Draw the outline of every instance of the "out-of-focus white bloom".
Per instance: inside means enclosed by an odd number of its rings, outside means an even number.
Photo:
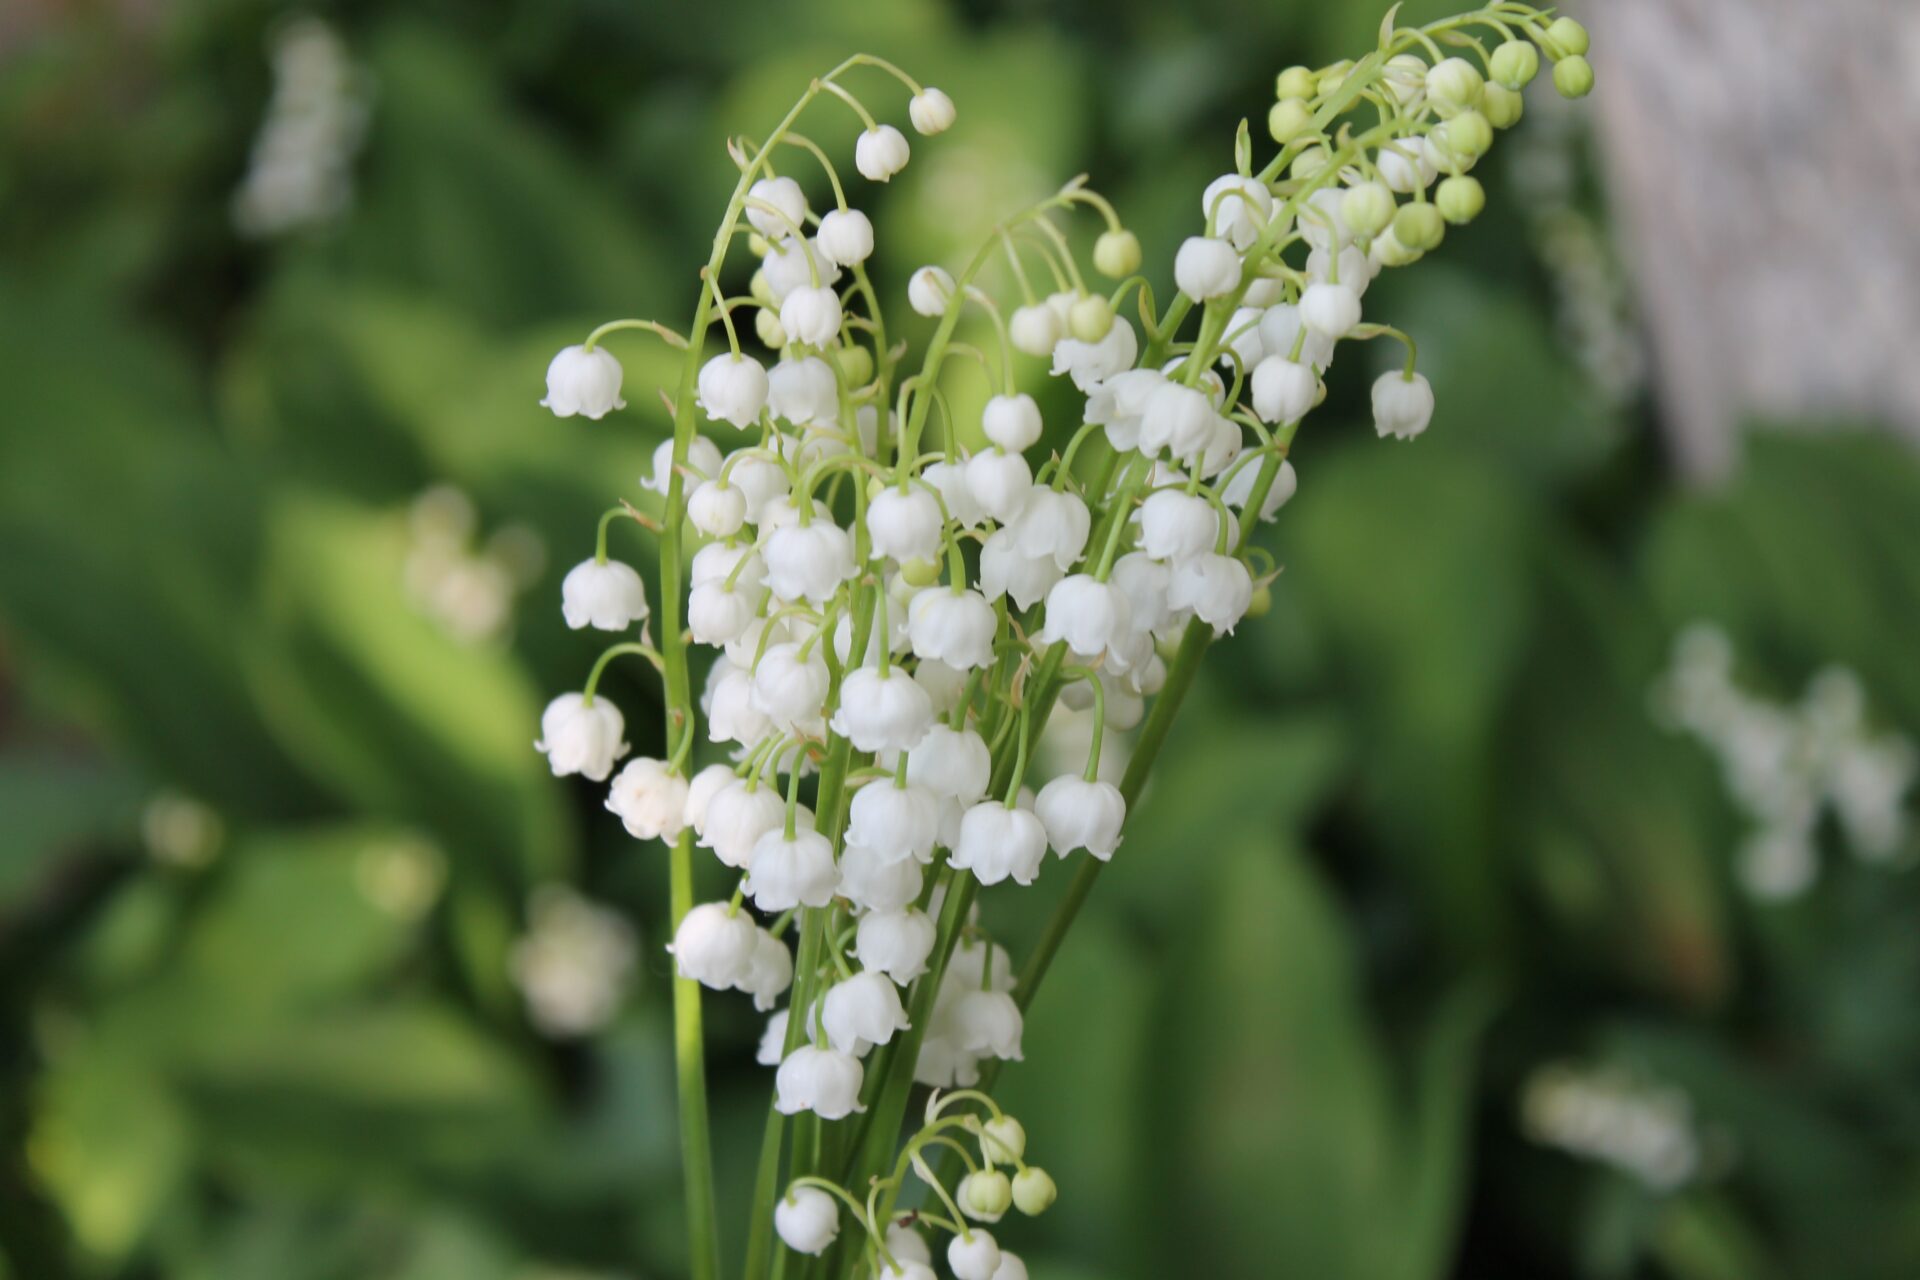
[[[752,996],[755,1008],[761,1012],[770,1011],[791,985],[793,977],[793,956],[784,943],[765,930],[757,930],[755,946],[746,974],[738,984],[739,989]]]
[[[849,840],[843,849],[839,865],[838,893],[862,909],[874,912],[888,912],[901,910],[916,901],[924,885],[921,863],[912,858],[904,858]]]
[[[930,318],[941,316],[956,293],[956,284],[951,274],[941,267],[929,265],[918,268],[909,279],[908,296],[910,307],[919,315]]]
[[[590,705],[580,693],[565,693],[552,700],[542,715],[541,738],[534,747],[546,754],[555,777],[578,773],[594,781],[606,781],[615,762],[625,756],[630,746],[623,740],[624,720],[618,708],[608,699],[596,697]]]
[[[858,1101],[864,1074],[860,1061],[852,1055],[811,1045],[802,1045],[782,1061],[776,1076],[776,1108],[786,1115],[810,1110],[827,1120],[836,1120],[865,1109]]]
[[[1039,440],[1044,428],[1040,411],[1032,396],[1025,393],[995,395],[989,399],[983,411],[982,428],[989,441],[1010,453],[1022,453]]]
[[[789,1010],[781,1009],[769,1017],[756,1047],[755,1060],[758,1065],[776,1068],[782,1060],[789,1020]]]
[[[699,843],[712,851],[724,865],[743,869],[748,867],[761,836],[783,827],[785,812],[784,801],[773,787],[737,778],[720,786],[709,799]]]
[[[1097,385],[1130,369],[1138,356],[1138,339],[1132,327],[1125,319],[1116,317],[1108,334],[1097,342],[1089,343],[1065,336],[1053,347],[1053,376],[1067,375],[1082,393],[1091,393]]]
[[[1005,525],[1019,514],[1033,488],[1031,468],[1022,454],[995,448],[976,453],[966,464],[967,485],[976,506],[984,515]]]
[[[737,780],[733,769],[723,764],[714,764],[701,769],[688,783],[683,814],[683,823],[694,830],[696,836],[704,836],[707,813],[712,799],[720,790]]]
[[[819,604],[829,599],[840,583],[856,575],[852,542],[847,532],[827,519],[815,518],[808,524],[779,529],[766,539],[762,553],[767,569],[767,585],[778,599],[790,602],[804,600]]]
[[[905,167],[910,156],[910,146],[904,135],[891,125],[882,124],[862,132],[856,140],[855,164],[859,172],[871,181],[886,182]]]
[[[338,34],[325,21],[309,16],[290,21],[276,31],[269,50],[275,82],[267,113],[253,142],[247,172],[232,202],[233,223],[244,236],[267,237],[331,222],[349,207],[353,193],[351,166],[366,132],[369,94],[366,75],[353,64]]]
[[[1391,371],[1377,378],[1372,387],[1372,405],[1378,436],[1410,440],[1422,433],[1429,425],[1434,407],[1434,396],[1427,379],[1416,372],[1410,378],[1398,371]]]
[[[937,722],[908,753],[908,777],[910,782],[923,786],[938,796],[968,805],[984,797],[991,775],[991,758],[985,742],[970,728],[955,729]]]
[[[1021,306],[1015,310],[1009,322],[1009,338],[1015,349],[1027,355],[1045,357],[1052,354],[1065,333],[1065,321],[1059,311],[1043,302]]]
[[[964,1052],[980,1054],[1010,1061],[1021,1061],[1022,1015],[1012,996],[1004,991],[970,990],[957,1001],[953,1010],[952,1023],[957,1046]]]
[[[857,790],[850,804],[847,837],[850,842],[868,846],[889,862],[910,858],[925,864],[931,861],[938,833],[939,801],[931,791],[910,782],[899,785],[889,780],[877,780]]]
[[[810,346],[826,346],[838,335],[842,321],[842,307],[837,293],[832,288],[808,286],[792,289],[781,304],[779,312],[781,324],[790,341]]]
[[[618,913],[593,905],[563,886],[549,885],[536,891],[530,903],[530,931],[514,944],[510,959],[512,978],[527,1000],[530,1018],[543,1033],[556,1036],[581,1036],[605,1026],[616,1012],[635,959],[633,931]]]
[[[620,394],[624,371],[617,359],[600,346],[589,351],[581,344],[565,348],[552,359],[547,372],[547,396],[540,403],[559,417],[583,416],[598,421],[609,412],[626,406]]]
[[[873,497],[868,505],[867,520],[873,555],[880,557],[889,557],[903,564],[911,560],[934,561],[941,555],[943,520],[939,500],[928,489],[917,486],[901,489],[889,486]]]
[[[1202,214],[1210,219],[1214,234],[1227,241],[1236,252],[1244,252],[1251,248],[1267,225],[1272,209],[1272,197],[1265,185],[1251,178],[1229,173],[1216,179],[1206,187],[1202,197]]]
[[[1282,463],[1262,505],[1260,520],[1270,520],[1297,490],[1297,474],[1290,461]],[[1245,504],[1250,500],[1261,467],[1257,462],[1249,461],[1238,468],[1229,479],[1221,494],[1224,501],[1241,509],[1244,517]]]
[[[1084,661],[1096,660],[1124,638],[1131,625],[1128,598],[1118,589],[1087,574],[1075,574],[1062,579],[1047,594],[1046,621],[1034,638],[1037,644],[1050,645],[1057,641],[1065,641],[1070,651]]]
[[[628,762],[613,779],[606,808],[620,817],[627,831],[637,839],[676,839],[685,824],[688,787],[687,780],[661,760],[640,756]]]
[[[1699,1172],[1702,1147],[1694,1126],[1690,1098],[1677,1088],[1644,1082],[1618,1069],[1584,1070],[1564,1063],[1538,1069],[1527,1081],[1521,1099],[1521,1121],[1530,1139],[1612,1166],[1630,1174],[1657,1192],[1673,1191]]]

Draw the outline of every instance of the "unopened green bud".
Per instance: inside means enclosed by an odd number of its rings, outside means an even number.
[[[1319,73],[1316,82],[1316,91],[1318,95],[1329,95],[1336,91],[1345,81],[1354,68],[1353,60],[1343,60],[1322,69]]]
[[[940,565],[936,562],[919,559],[910,559],[900,564],[901,577],[912,587],[923,588],[937,583],[940,573]]]
[[[1524,99],[1521,93],[1496,84],[1489,84],[1484,92],[1481,105],[1481,111],[1496,129],[1505,130],[1518,123],[1522,116]]]
[[[1081,342],[1096,343],[1105,338],[1111,330],[1114,318],[1112,310],[1105,297],[1098,295],[1091,295],[1079,299],[1070,307],[1068,328],[1072,336]]]
[[[1353,234],[1363,240],[1369,239],[1389,225],[1395,213],[1395,201],[1392,193],[1382,182],[1370,181],[1355,185],[1342,196],[1340,212],[1342,220]]]
[[[1315,94],[1316,78],[1311,70],[1304,66],[1296,65],[1285,69],[1276,77],[1276,99],[1309,99]]]
[[[1438,62],[1426,72],[1425,85],[1428,98],[1440,115],[1448,116],[1477,106],[1484,86],[1483,78],[1475,67],[1463,58],[1449,57]]]
[[[864,347],[853,343],[836,349],[833,354],[849,387],[864,387],[873,377],[874,365],[871,353]]]
[[[1024,1155],[1027,1139],[1022,1124],[1009,1114],[985,1122],[981,1127],[980,1140],[982,1154],[989,1163],[1010,1164],[1018,1162]]]
[[[1565,54],[1582,58],[1590,49],[1590,35],[1581,23],[1570,17],[1559,17],[1548,26],[1547,38]]]
[[[1586,58],[1580,55],[1570,55],[1556,63],[1553,70],[1553,79],[1556,89],[1566,98],[1580,98],[1591,92],[1594,84],[1594,74]]]
[[[1416,201],[1401,205],[1395,215],[1392,226],[1394,239],[1408,248],[1423,251],[1436,247],[1444,237],[1444,223],[1440,213],[1431,203]]]
[[[959,1205],[968,1216],[992,1222],[1005,1214],[1013,1200],[1013,1188],[1006,1174],[996,1169],[984,1168],[967,1175],[958,1183],[956,1199]]]
[[[1246,616],[1254,618],[1264,617],[1270,612],[1273,601],[1272,593],[1269,585],[1262,583],[1253,590]]]
[[[1469,222],[1483,210],[1485,203],[1485,192],[1478,180],[1468,175],[1454,175],[1442,181],[1436,191],[1434,203],[1440,214],[1449,224],[1460,225]]]
[[[1277,101],[1269,111],[1268,122],[1269,131],[1275,142],[1284,145],[1303,135],[1311,128],[1312,114],[1302,100],[1289,98]]]
[[[1523,40],[1508,40],[1495,49],[1490,60],[1490,73],[1495,83],[1509,90],[1518,91],[1532,81],[1539,69],[1539,52],[1531,42]]]
[[[1434,128],[1432,137],[1442,150],[1464,161],[1472,161],[1485,154],[1492,144],[1493,130],[1485,116],[1476,110],[1463,111]]]
[[[1123,229],[1105,231],[1096,241],[1093,258],[1096,269],[1109,278],[1122,279],[1138,271],[1142,258],[1141,246],[1133,232]]]
[[[749,253],[755,258],[764,258],[769,251],[770,246],[765,237],[757,231],[749,233],[748,244]]]
[[[1331,164],[1331,154],[1327,146],[1316,144],[1305,149],[1294,159],[1289,168],[1290,176],[1296,180],[1302,181],[1309,180],[1323,171]]]
[[[1027,1166],[1016,1175],[1012,1183],[1012,1200],[1022,1213],[1032,1216],[1043,1212],[1057,1200],[1057,1185],[1045,1170],[1037,1166]]]
[[[770,284],[763,269],[756,269],[750,280],[749,293],[753,300],[763,307],[778,310]]]
[[[755,312],[755,330],[760,342],[770,349],[778,350],[786,345],[787,337],[775,311],[764,306]]]

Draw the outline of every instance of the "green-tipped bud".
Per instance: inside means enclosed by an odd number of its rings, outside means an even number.
[[[924,588],[938,582],[941,568],[937,562],[919,559],[910,559],[900,564],[901,577],[911,586],[917,588]]]
[[[1329,95],[1336,91],[1345,81],[1354,68],[1353,60],[1342,60],[1323,69],[1318,73],[1316,84],[1316,94],[1322,96]]]
[[[779,320],[776,312],[770,308],[762,307],[755,312],[755,331],[760,342],[765,346],[776,351],[785,346],[787,342],[787,335]]]
[[[1097,343],[1106,337],[1112,328],[1114,318],[1112,310],[1105,296],[1089,295],[1078,300],[1070,307],[1068,328],[1074,338],[1085,343]]]
[[[1105,231],[1096,241],[1093,258],[1096,269],[1109,278],[1122,279],[1131,275],[1138,270],[1142,259],[1141,245],[1133,232],[1123,229]]]
[[[1378,236],[1370,247],[1370,253],[1385,267],[1397,268],[1409,265],[1423,256],[1422,251],[1404,245],[1399,239],[1392,227]]]
[[[1270,134],[1276,143],[1284,145],[1308,132],[1312,124],[1312,114],[1303,100],[1290,98],[1277,101],[1269,111],[1268,126]]]
[[[865,347],[853,344],[836,348],[832,354],[840,369],[847,385],[851,387],[862,387],[872,380],[874,373],[874,364],[871,354]]]
[[[1432,204],[1424,202],[1410,202],[1400,206],[1393,219],[1392,228],[1395,240],[1400,244],[1414,250],[1425,251],[1436,247],[1444,237],[1444,224],[1441,214]]]
[[[1041,1214],[1057,1200],[1057,1185],[1045,1170],[1037,1166],[1028,1166],[1020,1171],[1012,1181],[1012,1202],[1025,1214],[1031,1216]]]
[[[1265,617],[1271,610],[1273,599],[1269,585],[1262,583],[1253,590],[1246,616],[1253,618]]]
[[[1532,81],[1539,69],[1539,52],[1532,43],[1524,40],[1508,40],[1495,49],[1490,60],[1490,73],[1495,83],[1509,90],[1518,91]]]
[[[764,235],[757,231],[751,231],[747,240],[749,252],[755,259],[764,258],[769,251],[770,246]]]
[[[1489,84],[1483,95],[1481,111],[1496,129],[1505,130],[1518,123],[1523,113],[1523,94],[1496,84]]]
[[[1476,110],[1464,111],[1435,127],[1431,136],[1442,151],[1465,162],[1476,160],[1490,148],[1493,138],[1492,126],[1483,114]]]
[[[1294,159],[1289,168],[1290,175],[1293,179],[1302,181],[1309,180],[1323,171],[1331,164],[1331,153],[1326,146],[1316,144],[1305,149]]]
[[[1026,1147],[1026,1134],[1020,1122],[1009,1114],[985,1122],[981,1127],[980,1140],[982,1155],[990,1164],[1014,1164],[1023,1157]]]
[[[1570,99],[1583,97],[1593,90],[1594,74],[1585,56],[1571,55],[1556,63],[1553,70],[1553,83],[1562,96]]]
[[[1004,1215],[1013,1201],[1014,1193],[1008,1176],[996,1169],[984,1168],[963,1177],[955,1190],[958,1206],[969,1216],[979,1220],[994,1221]]]
[[[1548,28],[1547,35],[1550,42],[1566,55],[1582,57],[1590,50],[1590,36],[1582,24],[1570,17],[1561,17],[1554,20]]]
[[[1443,118],[1478,106],[1484,84],[1480,71],[1463,58],[1449,57],[1433,65],[1426,73],[1425,84],[1428,99]]]
[[[1442,181],[1436,191],[1434,205],[1446,222],[1456,225],[1468,223],[1484,209],[1485,195],[1479,180],[1467,175],[1455,175]]]
[[[1395,201],[1392,193],[1382,182],[1370,181],[1355,185],[1342,196],[1340,211],[1342,220],[1353,234],[1361,240],[1370,239],[1391,224],[1395,211]]]
[[[1316,78],[1313,72],[1304,66],[1291,66],[1277,75],[1275,97],[1280,100],[1299,99],[1309,99],[1315,95]]]

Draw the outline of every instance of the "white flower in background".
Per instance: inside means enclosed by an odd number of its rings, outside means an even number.
[[[348,211],[353,195],[351,167],[363,141],[369,114],[370,86],[366,74],[352,62],[338,34],[322,19],[305,15],[277,26],[268,48],[273,70],[273,93],[250,153],[248,169],[232,201],[233,222],[242,235],[262,239],[332,222]]]
[[[621,916],[584,900],[565,887],[549,885],[535,891],[530,904],[530,929],[513,947],[510,958],[511,976],[527,1001],[530,1018],[543,1033],[554,1036],[586,1035],[606,1025],[617,1010],[636,956],[633,932]]]
[[[807,286],[790,290],[780,307],[780,322],[790,341],[818,347],[827,345],[838,335],[843,321],[842,307],[838,296],[832,288]]]
[[[534,746],[547,755],[555,777],[578,773],[594,781],[606,781],[616,761],[625,756],[630,747],[623,739],[624,721],[619,709],[609,700],[598,696],[590,705],[580,693],[564,693],[551,701],[542,716],[542,737]]]
[[[1621,1169],[1655,1192],[1671,1192],[1694,1178],[1702,1164],[1702,1143],[1694,1123],[1690,1098],[1677,1088],[1651,1083],[1616,1068],[1584,1069],[1568,1064],[1556,1064],[1536,1069],[1524,1084],[1520,1108],[1523,1128],[1531,1140]]]
[[[939,797],[970,805],[985,795],[992,768],[991,757],[985,742],[972,729],[957,729],[937,723],[908,751],[908,780],[926,788]]]
[[[622,365],[605,348],[597,347],[590,351],[581,344],[562,349],[551,361],[547,373],[547,396],[539,403],[561,418],[579,415],[597,421],[613,410],[627,407],[620,394],[623,377]]]
[[[161,791],[148,801],[141,814],[141,832],[148,853],[159,863],[182,868],[197,868],[207,866],[218,853],[224,839],[225,825],[217,811],[196,799],[177,792]]]
[[[754,850],[762,836],[784,826],[785,804],[778,791],[770,786],[743,779],[736,779],[717,788],[708,802],[705,825],[701,832],[700,845],[712,851],[724,865],[743,869],[749,866]]]
[[[784,359],[775,364],[769,375],[768,407],[774,416],[798,426],[835,423],[838,415],[838,386],[832,370],[823,360],[813,355],[796,359]]]
[[[1036,444],[1042,434],[1043,423],[1040,411],[1032,396],[1024,393],[995,395],[989,399],[983,411],[982,429],[991,443],[1012,454],[1019,454]]]
[[[887,912],[903,909],[918,900],[924,881],[921,865],[917,860],[848,840],[840,857],[837,893],[857,907],[868,911]]]
[[[793,957],[787,946],[772,934],[764,930],[756,930],[756,941],[746,974],[737,984],[738,988],[752,996],[755,1009],[764,1012],[773,1009],[780,996],[790,988],[793,977]]]
[[[1042,357],[1050,356],[1064,335],[1066,324],[1058,310],[1044,303],[1023,305],[1015,310],[1009,322],[1010,341],[1016,350],[1031,356]]]
[[[784,1058],[779,1067],[776,1078],[776,1108],[784,1114],[790,1115],[810,1110],[826,1120],[836,1120],[865,1109],[858,1101],[864,1074],[860,1061],[851,1054],[811,1045],[802,1045]]]
[[[628,762],[613,779],[606,808],[620,817],[628,833],[641,840],[663,838],[670,841],[678,837],[685,824],[688,790],[687,780],[662,760],[640,757]]]

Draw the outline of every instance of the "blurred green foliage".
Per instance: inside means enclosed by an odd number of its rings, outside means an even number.
[[[603,317],[681,313],[729,174],[720,141],[776,117],[806,76],[856,47],[886,54],[954,94],[963,124],[878,195],[883,283],[955,252],[1005,207],[1087,169],[1163,263],[1245,113],[1259,119],[1278,65],[1335,58],[1372,39],[1374,6],[1119,3],[631,6],[604,3],[340,4],[323,10],[372,91],[349,207],[327,224],[250,240],[229,213],[272,87],[266,42],[288,13],[256,0],[39,9],[0,22],[0,1138],[0,1276],[430,1280],[674,1274],[682,1258],[665,1013],[664,866],[529,749],[543,697],[577,682],[591,649],[559,624],[556,583],[613,497],[633,497],[665,419],[650,390],[672,376],[658,349],[622,346],[633,409],[603,424],[551,420],[535,404],[546,357]],[[1739,825],[1708,757],[1649,716],[1646,695],[1681,627],[1708,618],[1732,635],[1747,681],[1788,698],[1827,663],[1858,672],[1879,726],[1920,732],[1920,468],[1894,446],[1840,430],[1763,439],[1723,493],[1684,494],[1667,480],[1646,409],[1602,394],[1552,334],[1551,264],[1524,251],[1527,214],[1496,171],[1487,217],[1377,297],[1418,338],[1442,408],[1419,446],[1384,446],[1365,428],[1363,369],[1336,372],[1333,407],[1296,448],[1302,491],[1275,527],[1275,608],[1217,651],[1126,843],[1033,1013],[1025,1060],[1002,1084],[1064,1191],[1057,1209],[1007,1241],[1058,1280],[1196,1274],[1422,1280],[1454,1274],[1727,1280],[1920,1274],[1920,894],[1910,873],[1831,856],[1812,892],[1788,904],[1755,903],[1732,875]],[[643,959],[618,1019],[579,1041],[537,1035],[509,974],[532,888],[563,879],[634,920]],[[1540,1066],[1602,1065],[1685,1093],[1703,1157],[1696,1175],[1666,1188],[1533,1140],[1521,1103]],[[759,1023],[734,1001],[708,1001],[723,1203],[738,1225],[770,1076],[749,1063]],[[422,593],[414,576],[431,513],[452,503],[454,536],[518,565],[517,595],[476,554],[448,561],[505,600],[503,625],[473,634],[470,595]],[[990,894],[989,912],[1017,956],[1053,900]],[[610,682],[644,751],[652,692],[616,671]]]

